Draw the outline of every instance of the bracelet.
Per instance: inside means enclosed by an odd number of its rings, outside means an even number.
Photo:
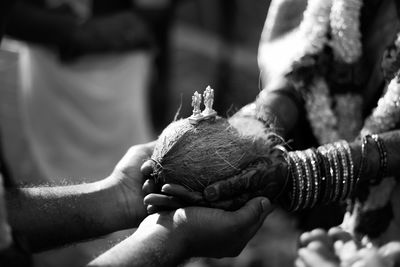
[[[313,175],[313,189],[314,187],[313,193],[313,197],[312,202],[310,206],[311,208],[315,206],[317,202],[318,201],[320,188],[319,187],[319,177],[320,173],[318,167],[318,161],[315,149],[309,149],[305,151],[306,155],[307,155],[311,162],[312,171]]]
[[[347,196],[348,188],[349,181],[348,183],[349,177],[349,169],[348,162],[345,149],[344,148],[342,142],[337,142],[333,144],[335,148],[336,148],[338,152],[338,156],[340,160],[342,168],[342,177],[341,184],[342,190],[340,194],[341,195],[340,200],[344,201]]]
[[[290,201],[289,210],[292,211],[314,207],[318,203],[328,204],[332,202],[343,201],[352,193],[355,184],[354,173],[354,166],[350,147],[346,141],[340,141],[335,143],[322,146],[316,149],[308,149],[304,151],[299,151],[289,152],[287,161],[289,165],[289,170],[292,176],[292,191],[288,191]],[[382,163],[385,161],[382,158]]]
[[[348,192],[345,198],[349,198],[352,193],[353,195],[353,191],[355,187],[354,167],[354,164],[350,148],[349,144],[346,142],[342,142],[342,144],[346,152],[346,156],[349,166],[349,175]]]
[[[318,162],[320,182],[320,186],[319,201],[320,199],[322,203],[325,203],[327,198],[326,194],[328,186],[329,180],[329,167],[325,159],[320,150],[321,149],[317,149],[313,151],[315,151]]]
[[[369,135],[366,135],[362,137],[361,144],[361,158],[359,167],[356,180],[356,184],[358,184],[360,180],[365,167],[364,165],[366,165],[367,154],[367,150],[366,148],[368,143],[368,139]]]
[[[385,176],[387,171],[387,151],[385,146],[383,142],[380,137],[376,134],[375,134],[371,136],[377,146],[379,154],[380,166],[379,170],[379,174],[374,178],[370,179],[370,184],[372,185],[376,185],[380,183]]]
[[[322,203],[327,204],[330,202],[331,198],[331,189],[334,185],[334,180],[333,182],[334,177],[333,170],[330,165],[328,152],[325,146],[321,146],[316,150],[320,153],[324,167],[326,180],[324,194],[322,199]]]
[[[292,180],[292,191],[289,198],[291,198],[288,210],[290,211],[294,210],[296,202],[297,192],[297,184],[298,180],[296,179],[298,176],[296,165],[296,163],[292,157],[291,157],[288,152],[287,160],[289,164],[289,169],[291,174]]]
[[[296,153],[301,160],[303,164],[302,163],[305,173],[305,199],[302,208],[307,208],[309,207],[313,192],[312,187],[312,171],[310,166],[308,163],[307,157],[304,151],[297,151]]]
[[[297,177],[298,183],[298,192],[299,192],[298,196],[298,200],[294,209],[294,210],[298,210],[301,207],[304,200],[303,197],[303,192],[305,188],[304,178],[304,174],[302,166],[301,161],[296,152],[293,152],[293,159],[294,159],[298,175]]]

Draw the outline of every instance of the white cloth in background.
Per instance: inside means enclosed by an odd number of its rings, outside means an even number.
[[[131,145],[146,142],[153,138],[148,110],[148,91],[152,58],[149,54],[142,52],[95,56],[87,56],[72,64],[64,64],[59,61],[56,55],[49,50],[36,46],[18,43],[17,48],[20,53],[20,60],[21,90],[20,94],[23,119],[34,157],[45,177],[58,182],[62,179],[78,182],[83,181],[87,182],[101,179],[109,175],[115,165]]]

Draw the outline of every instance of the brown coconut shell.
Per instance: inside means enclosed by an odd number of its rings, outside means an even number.
[[[196,125],[191,124],[188,119],[181,119],[170,124],[161,134],[155,147],[152,158],[156,163],[153,175],[157,183],[161,184],[170,183],[180,184],[193,191],[201,191],[210,184],[233,176],[254,162],[264,162],[270,164],[273,159],[272,153],[277,143],[277,139],[274,133],[266,131],[260,134],[259,132],[253,135],[240,131],[230,124],[228,120],[220,117],[215,119],[202,121]]]

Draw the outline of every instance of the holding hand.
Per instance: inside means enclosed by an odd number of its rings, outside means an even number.
[[[144,184],[143,189],[145,196],[144,202],[147,206],[148,213],[153,213],[159,210],[166,209],[174,209],[191,205],[212,207],[228,210],[235,210],[242,206],[250,199],[257,196],[266,196],[275,200],[281,193],[282,189],[287,181],[287,177],[286,173],[287,167],[284,162],[277,166],[265,166],[265,164],[254,165],[250,166],[238,174],[225,180],[219,181],[206,187],[204,192],[198,192],[190,191],[183,186],[175,184],[165,184],[160,187],[151,177],[151,173],[153,172],[154,164],[153,160],[148,160],[142,166],[141,170],[145,177],[149,178]]]
[[[389,243],[379,248],[372,246],[362,246],[356,241],[352,237],[349,233],[339,228],[331,228],[328,232],[318,229],[302,234],[300,238],[300,248],[298,252],[298,258],[296,261],[296,267],[382,267],[392,267],[399,263],[400,255],[400,243],[396,242]]]
[[[251,200],[238,210],[233,212],[201,207],[184,208],[169,212],[164,212],[148,216],[140,225],[135,233],[90,263],[89,266],[169,266],[176,266],[191,257],[225,257],[238,255],[260,227],[266,217],[273,209],[268,199],[260,197]]]
[[[137,232],[148,231],[149,228],[163,228],[172,238],[171,245],[178,246],[178,250],[183,250],[185,257],[218,257],[235,256],[239,254],[248,242],[260,228],[265,218],[273,209],[268,199],[260,197],[252,199],[248,202],[240,209],[234,212],[225,211],[218,209],[199,207],[192,207],[184,208],[171,212],[165,212],[148,216],[139,227]]]
[[[147,215],[143,203],[143,196],[142,189],[144,178],[140,170],[140,167],[144,161],[150,157],[153,152],[155,142],[150,142],[150,143],[133,146],[129,149],[122,159],[117,164],[109,178],[106,179],[106,183],[109,183],[114,188],[115,195],[121,206],[123,206],[126,219],[126,224],[132,224],[133,221],[139,222]],[[130,225],[131,227],[136,225]]]

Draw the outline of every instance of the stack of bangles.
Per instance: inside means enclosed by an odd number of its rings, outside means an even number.
[[[343,201],[351,197],[354,193],[357,184],[364,172],[368,155],[368,146],[369,140],[374,141],[376,147],[380,158],[379,164],[380,166],[378,175],[369,181],[370,184],[374,184],[379,183],[386,174],[387,164],[387,152],[383,142],[378,135],[365,135],[361,141],[361,159],[356,176],[354,169],[354,163],[349,144],[345,141],[340,141],[322,146],[316,149],[312,148],[304,151],[298,151],[288,152],[287,157],[289,172],[292,178],[292,182],[291,187],[288,192],[288,210],[293,211],[315,207],[316,204],[326,204]]]
[[[338,201],[345,200],[354,189],[356,181],[354,173],[354,165],[352,156],[349,145],[346,141],[340,141],[335,143],[322,146],[317,149],[308,149],[304,151],[299,151],[289,152],[287,157],[292,178],[292,188],[289,194],[290,201],[289,210],[293,211],[310,208],[314,207],[317,203],[322,204]]]

